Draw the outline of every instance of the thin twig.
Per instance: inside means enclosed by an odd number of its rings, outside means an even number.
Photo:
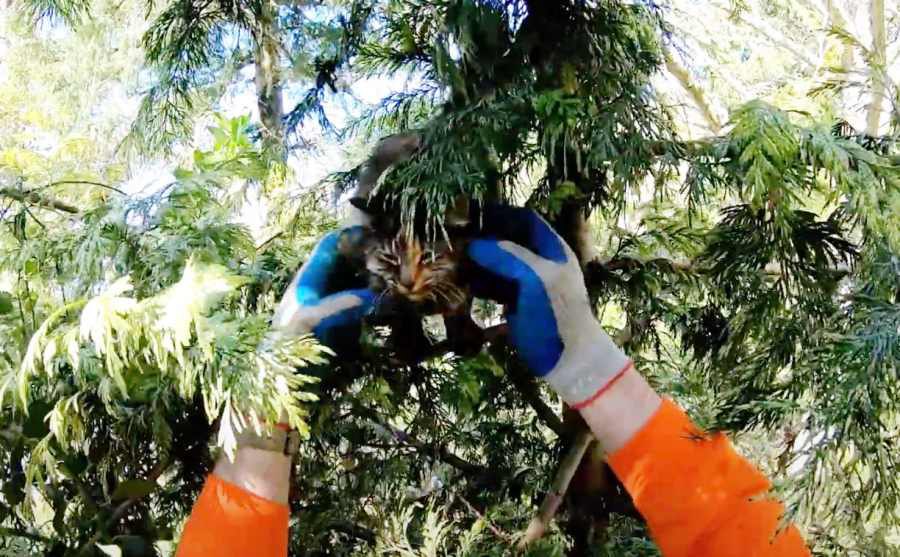
[[[496,526],[482,513],[470,503],[460,494],[456,494],[456,496],[469,510],[471,512],[479,518],[488,528],[497,537],[509,545],[513,545],[513,537]]]
[[[46,231],[47,230],[47,226],[39,219],[37,217],[30,209],[28,206],[23,206],[26,212],[42,229]]]
[[[125,191],[110,185],[98,182],[86,180],[62,180],[49,183],[41,187],[31,191],[36,191],[53,187],[57,185],[74,184],[85,184],[97,186],[117,193],[124,196],[128,195]]]
[[[262,251],[272,242],[282,236],[283,236],[284,232],[280,231],[264,241],[254,249],[258,253]]]
[[[586,430],[578,434],[560,464],[549,491],[543,500],[536,514],[523,534],[518,544],[518,548],[522,549],[529,544],[541,538],[555,515],[566,493],[570,483],[584,455],[594,438],[590,431]]]
[[[347,520],[335,520],[325,525],[325,530],[329,530],[343,533],[371,544],[376,541],[376,533],[370,529]]]
[[[415,438],[410,434],[391,425],[375,411],[362,405],[354,405],[355,410],[368,419],[373,424],[389,432],[394,439],[422,453],[437,455],[440,460],[467,474],[476,475],[484,473],[487,469],[482,465],[467,461],[451,452],[446,446],[439,444],[427,444]]]
[[[503,340],[509,334],[509,326],[505,323],[493,326],[482,329],[482,338],[483,344],[489,344]],[[425,352],[416,363],[437,358],[449,353],[454,352],[454,347],[448,338],[435,344],[425,351]],[[397,362],[402,364],[403,362]]]
[[[713,6],[730,17],[734,15],[736,20],[744,24],[764,37],[773,45],[789,52],[798,60],[802,62],[811,69],[815,69],[817,64],[798,48],[795,41],[787,37],[773,26],[746,10],[737,13],[724,6],[714,3]]]
[[[0,221],[4,220],[7,213],[12,206],[15,201],[15,200],[10,199],[0,214]]]

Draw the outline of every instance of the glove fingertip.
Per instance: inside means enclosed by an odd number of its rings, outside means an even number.
[[[377,300],[377,294],[369,288],[362,288],[348,291],[346,293],[357,297],[361,301],[360,305],[355,308],[364,313],[368,313],[375,304]]]

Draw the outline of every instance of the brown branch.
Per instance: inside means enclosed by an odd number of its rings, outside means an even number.
[[[871,57],[868,61],[870,77],[872,81],[872,93],[871,101],[868,107],[866,118],[866,125],[867,133],[871,136],[877,136],[879,131],[882,111],[882,105],[885,95],[885,79],[878,74],[887,74],[885,10],[884,0],[869,0],[869,7],[870,28],[872,39]]]
[[[479,511],[461,495],[457,494],[456,496],[467,508],[471,512],[484,523],[495,536],[503,541],[508,545],[512,545],[512,536],[495,526],[484,514]]]
[[[484,335],[484,341],[487,343],[492,343],[504,340],[509,333],[509,325],[505,323],[485,328],[483,333]]]
[[[523,549],[529,544],[541,538],[555,515],[565,495],[571,481],[584,455],[594,438],[589,430],[583,430],[577,435],[569,449],[561,461],[549,491],[543,500],[536,514],[523,534],[518,544],[518,549]]]
[[[744,24],[767,39],[773,45],[789,52],[797,59],[813,70],[817,67],[816,63],[811,59],[796,46],[797,42],[792,39],[787,37],[772,25],[745,10],[736,13],[732,10],[722,5],[714,4],[712,5],[724,13],[729,17],[735,16],[736,20]]]
[[[105,529],[108,530],[114,526],[127,512],[131,507],[140,500],[143,496],[139,497],[132,497],[122,502],[115,510],[108,521],[107,521]],[[170,462],[166,461],[159,463],[150,473],[145,480],[151,482],[155,482],[169,466]]]
[[[285,156],[284,131],[284,113],[282,87],[282,77],[279,70],[279,57],[280,43],[276,4],[270,0],[264,0],[258,3],[256,13],[256,23],[250,31],[253,40],[257,104],[263,129],[263,144],[278,153],[281,157]]]
[[[687,272],[696,270],[696,267],[690,262],[676,261],[659,257],[645,260],[628,257],[617,257],[604,262],[595,261],[588,263],[587,267],[588,273],[602,273],[602,270],[611,271],[620,270],[633,271],[649,264],[665,265],[676,271]],[[603,268],[598,270],[598,266]],[[589,275],[589,279],[594,278]]]
[[[703,91],[697,84],[692,81],[688,70],[679,62],[668,48],[664,48],[663,51],[666,68],[675,78],[692,99],[696,107],[706,122],[706,126],[713,134],[717,134],[721,131],[722,125],[708,101]]]
[[[80,209],[66,202],[39,194],[31,190],[20,190],[8,187],[0,189],[0,196],[8,197],[22,203],[29,203],[36,206],[59,211],[71,214],[77,214],[81,213]]]
[[[506,342],[495,342],[489,346],[489,353],[507,370],[508,378],[527,404],[532,407],[538,417],[546,426],[560,437],[565,438],[569,433],[558,414],[543,401],[537,381],[533,375],[517,357],[509,353]]]

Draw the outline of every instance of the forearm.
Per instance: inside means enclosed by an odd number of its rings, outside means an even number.
[[[623,447],[637,432],[643,428],[660,407],[661,398],[649,385],[641,374],[635,370],[634,365],[630,365],[623,374],[605,388],[603,392],[579,411],[606,453],[611,454]]]
[[[507,239],[481,238],[470,242],[467,252],[471,260],[486,272],[485,280],[472,283],[473,291],[505,302],[511,342],[534,374],[546,381],[572,409],[578,409],[609,457],[609,462],[647,522],[654,537],[666,557],[809,555],[795,528],[778,531],[781,505],[761,498],[769,486],[768,481],[744,459],[737,455],[723,435],[705,436],[673,403],[663,400],[634,369],[626,354],[612,341],[595,318],[577,257],[546,221],[531,211],[498,208],[495,218],[484,221],[501,223],[497,230],[485,230],[485,234]]]
[[[228,557],[250,555],[265,557],[283,557],[287,556],[288,505],[292,456],[297,451],[299,439],[296,431],[290,432],[283,413],[274,428],[262,433],[254,427],[244,428],[236,437],[237,450],[233,461],[222,455],[209,476],[186,524],[178,551],[178,557],[190,557],[212,555]],[[323,237],[287,288],[273,316],[272,328],[259,350],[267,350],[279,341],[314,333],[319,342],[335,351],[342,342],[358,343],[362,319],[374,305],[376,294],[366,288],[335,291],[329,280],[340,265],[342,249],[365,242],[361,228],[352,228],[333,232]]]
[[[283,557],[287,556],[288,504],[291,457],[278,452],[250,447],[237,449],[233,462],[223,455],[217,462],[214,471],[209,477],[185,527],[177,553],[178,557],[196,557],[210,555],[229,557],[256,555],[263,557]]]
[[[581,414],[609,456],[610,465],[632,497],[636,506],[647,522],[652,535],[666,557],[691,557],[748,555],[793,557],[810,554],[795,527],[780,528],[783,505],[765,497],[770,483],[755,467],[736,453],[723,434],[708,435],[701,431],[670,401],[663,401],[638,372],[631,368],[609,386],[603,394],[581,409]]]
[[[286,506],[288,501],[291,461],[291,457],[277,452],[248,447],[237,449],[233,463],[224,455],[220,456],[215,466],[213,473],[221,479],[263,498]]]

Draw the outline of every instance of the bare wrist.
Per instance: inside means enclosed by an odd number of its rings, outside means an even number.
[[[254,494],[274,502],[286,505],[288,501],[292,457],[279,452],[250,447],[238,447],[233,461],[222,455],[217,462],[213,473],[220,478]]]
[[[596,397],[580,409],[580,413],[607,454],[612,453],[623,447],[650,419],[658,409],[661,403],[661,398],[633,366],[629,366],[623,373]]]
[[[287,505],[288,499],[291,463],[299,445],[299,435],[284,423],[279,423],[271,427],[263,426],[263,431],[257,432],[255,427],[246,427],[236,435],[237,448],[232,459],[223,452],[216,462],[214,474],[221,479],[268,500]]]

